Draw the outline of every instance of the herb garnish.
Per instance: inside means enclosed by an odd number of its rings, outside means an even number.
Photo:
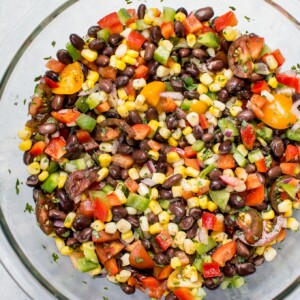
[[[19,190],[20,182],[18,178],[17,178],[15,186],[16,194],[19,195],[20,189]]]
[[[54,262],[57,262],[59,258],[59,257],[56,253],[52,253],[52,258]]]
[[[27,202],[24,210],[24,212],[27,212],[31,214],[34,210],[32,206],[33,205],[31,205],[28,203]]]

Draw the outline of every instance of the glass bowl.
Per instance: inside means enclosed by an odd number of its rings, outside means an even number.
[[[54,56],[57,50],[64,47],[70,33],[85,34],[87,29],[105,15],[122,7],[137,7],[142,1],[133,1],[116,0],[108,2],[103,0],[67,1],[54,0],[50,2],[42,1],[32,10],[27,15],[15,29],[3,49],[1,61],[8,66],[3,76],[0,88],[0,124],[1,128],[0,139],[0,194],[1,206],[0,215],[1,229],[1,259],[6,269],[29,297],[35,299],[100,299],[106,297],[110,299],[121,297],[125,299],[147,299],[147,296],[139,292],[130,296],[126,295],[117,287],[104,279],[92,279],[87,275],[76,271],[68,258],[60,256],[56,263],[53,259],[53,253],[57,253],[54,241],[43,234],[36,224],[35,215],[24,211],[27,203],[33,206],[32,191],[25,184],[27,173],[22,161],[22,154],[18,149],[17,131],[22,129],[27,118],[27,106],[35,84],[33,79],[44,72],[45,57]],[[239,27],[242,32],[254,32],[265,38],[268,45],[273,49],[280,48],[286,58],[285,69],[289,68],[300,61],[300,24],[289,13],[271,0],[255,0],[249,1],[233,0],[229,1],[211,0],[204,0],[197,2],[193,0],[180,1],[170,0],[155,0],[144,3],[150,7],[160,7],[164,6],[179,7],[183,5],[189,10],[206,6],[212,6],[217,16],[234,7],[239,21]],[[242,288],[213,291],[207,291],[207,299],[282,299],[300,285],[300,241],[298,233],[289,233],[288,237],[282,244],[275,260],[258,268],[256,273],[246,278],[247,283]],[[285,9],[295,16],[300,16],[300,1],[276,1],[285,5]],[[295,213],[296,217],[300,218],[300,213]]]

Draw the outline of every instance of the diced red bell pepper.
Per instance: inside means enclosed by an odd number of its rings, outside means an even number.
[[[95,112],[99,114],[106,112],[110,109],[110,105],[108,101],[105,101],[99,104],[99,105],[95,107]]]
[[[93,218],[94,216],[94,207],[92,202],[88,199],[84,200],[86,201],[81,201],[79,207],[76,212],[78,214],[76,215],[81,215],[85,216],[89,218]]]
[[[242,140],[244,145],[248,150],[252,150],[253,148],[256,137],[256,132],[254,126],[251,124],[247,124],[247,126],[243,128],[243,125],[240,131]]]
[[[225,155],[220,155],[220,156],[217,163],[218,168],[225,169],[231,169],[235,167],[235,161],[232,154],[223,154]]]
[[[161,299],[162,296],[164,292],[164,290],[162,286],[157,287],[159,288],[154,289],[150,289],[148,292],[149,299],[150,298],[157,299]]]
[[[185,30],[186,34],[194,33],[202,28],[202,24],[201,23],[196,17],[193,12],[183,21],[183,23]]]
[[[168,265],[164,267],[159,274],[157,278],[160,280],[164,280],[168,278],[171,273],[173,272],[173,267],[172,269],[171,265]]]
[[[253,189],[250,190],[247,194],[245,200],[245,205],[248,206],[257,206],[261,204],[264,200],[265,197],[264,192],[264,185],[261,185],[260,187]]]
[[[126,187],[127,187],[130,192],[136,192],[138,190],[139,186],[137,182],[129,177],[124,181],[126,182],[124,182]]]
[[[65,64],[62,63],[55,59],[51,58],[51,60],[50,58],[45,66],[47,66],[45,67],[55,72],[59,73],[64,69],[65,65]]]
[[[108,260],[108,261],[104,263],[104,266],[108,274],[112,276],[117,275],[115,274],[119,273],[119,269],[115,258],[113,256],[112,258]]]
[[[155,265],[155,263],[150,256],[140,241],[137,242],[133,250],[131,252],[129,257],[130,265],[135,268],[140,269],[146,269],[153,268]]]
[[[160,247],[162,251],[166,251],[173,243],[173,240],[169,233],[165,230],[162,230],[155,238],[155,240],[159,247]]]
[[[155,151],[159,151],[161,148],[161,144],[153,140],[149,140],[147,143],[151,149]]]
[[[62,137],[58,137],[56,138],[52,138],[47,146],[44,151],[44,152],[50,156],[55,160],[59,160],[63,155],[67,153],[66,149],[65,151],[66,142]]]
[[[128,85],[124,87],[125,90],[127,95],[130,97],[133,97],[134,100],[136,95],[136,91],[133,87],[133,79],[131,79],[128,84]]]
[[[267,172],[268,168],[267,169],[265,158],[263,158],[255,162],[256,168],[258,172],[262,172],[263,173]]]
[[[278,82],[289,87],[294,88],[297,93],[300,93],[300,78],[296,76],[289,76],[285,74],[279,74],[281,73],[277,74],[276,73],[276,78]]]
[[[249,48],[251,56],[253,60],[257,60],[260,56],[260,54],[264,46],[265,40],[264,42],[264,38],[260,37],[250,37],[249,40],[248,48]]]
[[[29,151],[29,153],[32,157],[36,157],[38,155],[42,154],[46,146],[45,142],[44,141],[40,141],[34,144],[33,145]]]
[[[148,75],[149,69],[148,67],[144,65],[141,65],[137,67],[135,71],[134,78],[136,79],[143,78],[147,79]]]
[[[261,92],[261,91],[265,90],[269,92],[270,92],[270,89],[266,81],[264,80],[260,80],[262,81],[258,81],[252,84],[251,90],[253,93],[260,94]]]
[[[196,156],[197,155],[197,151],[194,151],[192,148],[192,146],[188,146],[184,148],[185,156],[185,157],[190,158],[192,158]]]
[[[168,113],[175,111],[177,107],[176,103],[172,98],[168,97],[166,98],[162,98],[159,102],[157,108],[159,112],[162,111]]]
[[[145,288],[150,289],[155,289],[159,287],[160,286],[160,282],[158,280],[151,276],[147,277],[140,276],[140,279],[143,284]]]
[[[206,118],[204,114],[200,114],[199,117],[200,125],[202,129],[206,129],[209,128],[209,123]]]
[[[217,32],[218,32],[222,31],[225,27],[230,26],[232,27],[237,25],[238,23],[238,21],[234,12],[230,11],[215,19],[214,24]]]
[[[209,263],[203,263],[203,274],[204,278],[207,278],[218,277],[222,275],[220,271],[219,264],[216,262],[213,262]]]
[[[99,71],[99,73],[103,78],[108,79],[115,80],[117,73],[117,69],[114,69],[114,68],[110,66],[105,66],[107,67],[100,67],[98,71]]]
[[[91,141],[91,137],[89,132],[85,130],[81,129],[80,129],[76,132],[76,136],[80,144],[81,143],[86,143]]]
[[[137,19],[138,21],[138,17],[137,14],[136,9],[127,9],[127,11],[131,18],[126,22],[126,24],[127,26],[131,24],[132,23],[134,23]]]
[[[278,64],[278,67],[282,66],[284,64],[285,60],[285,59],[280,50],[281,49],[276,49],[276,50],[272,52],[272,54],[276,60]]]
[[[216,221],[216,216],[214,214],[207,212],[203,212],[202,217],[202,226],[205,228],[209,229],[213,229],[214,225]]]
[[[120,200],[118,196],[117,197],[116,193],[113,192],[109,194],[108,193],[107,198],[111,207],[116,206],[122,205]]]
[[[194,158],[184,158],[184,160],[186,167],[191,167],[199,171],[200,169],[200,167],[198,159]]]
[[[103,29],[106,28],[110,28],[117,25],[121,24],[122,25],[116,12],[114,12],[107,15],[101,19],[97,22],[99,26]]]
[[[174,23],[170,22],[166,22],[168,23],[163,23],[161,26],[161,32],[163,36],[165,39],[169,39],[172,35],[173,38],[175,35],[174,27]]]
[[[175,289],[174,292],[175,296],[180,300],[195,300],[195,298],[192,293],[190,289],[185,287],[180,287],[182,288]]]
[[[45,81],[48,87],[52,88],[56,88],[59,87],[58,83],[52,80],[46,76],[44,77],[45,79]]]
[[[297,147],[289,144],[290,145],[287,145],[285,153],[285,160],[288,162],[297,158],[299,153]]]
[[[81,113],[79,111],[72,109],[61,109],[63,110],[56,111],[52,111],[51,114],[53,117],[53,118],[62,123],[67,123],[65,124],[72,123],[79,117]]]
[[[262,184],[257,174],[253,173],[255,174],[249,174],[246,181],[247,190],[249,190],[257,188],[261,186]]]
[[[132,30],[134,31],[131,31],[127,38],[126,37],[128,47],[132,49],[137,51],[138,50],[141,48],[146,39],[144,36],[136,31]]]
[[[94,201],[94,213],[95,219],[98,219],[103,222],[107,221],[107,219],[109,215],[109,208],[110,210],[108,203],[107,203],[101,199],[97,198]]]
[[[299,170],[299,167],[297,163],[281,163],[280,166],[281,169],[283,174],[294,176],[297,170],[295,169],[298,168]]]
[[[219,266],[224,267],[226,262],[227,261],[231,259],[235,255],[236,251],[236,241],[232,241],[223,245],[216,249],[212,255],[212,260],[217,263],[218,263]]]
[[[114,241],[110,243],[97,243],[96,246],[96,253],[100,262],[103,264],[104,264],[110,260],[113,257],[124,249],[126,247],[120,242]]]
[[[135,134],[134,139],[137,140],[144,140],[151,131],[151,127],[145,124],[136,124],[131,127]]]

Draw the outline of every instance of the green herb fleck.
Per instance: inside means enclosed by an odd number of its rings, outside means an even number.
[[[28,203],[27,202],[24,210],[24,212],[27,212],[31,214],[34,210],[32,206]]]
[[[135,259],[136,263],[141,263],[145,260],[143,258],[137,257]]]
[[[24,105],[26,105],[27,99],[24,99],[23,102]]]
[[[300,74],[300,66],[299,62],[296,66],[292,66],[291,69],[292,70],[297,74]]]
[[[54,262],[57,262],[59,258],[59,257],[56,253],[52,253],[52,258]]]
[[[104,287],[104,290],[109,290],[108,287]]]
[[[107,297],[103,296],[103,300],[109,300]]]
[[[55,47],[56,43],[56,41],[52,41],[51,45],[54,47]]]
[[[237,10],[236,9],[235,7],[231,6],[228,7],[233,11]]]
[[[247,16],[244,16],[245,20],[246,19],[249,23],[251,19]]]
[[[48,60],[52,58],[50,55],[49,57],[45,57],[42,59],[47,60]]]
[[[38,76],[34,78],[34,82],[36,82],[40,80],[42,76],[40,76],[42,75]]]
[[[15,188],[17,196],[18,194],[19,196],[20,188],[19,190],[20,182],[18,178],[16,181]]]
[[[45,249],[47,249],[45,245],[42,245],[43,249],[47,250]]]
[[[57,198],[56,198],[52,201],[56,204],[57,204],[61,201]]]
[[[11,170],[9,168],[8,170],[9,174],[11,174]]]
[[[87,282],[86,281],[82,281],[82,283],[87,284]]]

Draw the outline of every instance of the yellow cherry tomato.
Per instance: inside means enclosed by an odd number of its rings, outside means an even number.
[[[77,62],[73,62],[75,63],[70,64],[65,67],[64,68],[60,74],[60,80],[58,83],[59,87],[51,89],[54,94],[69,94],[67,95],[73,94],[77,92],[81,89],[83,83],[84,77],[80,64]]]
[[[208,110],[208,106],[205,102],[201,101],[197,101],[197,102],[191,104],[190,109],[191,112],[195,112],[199,114],[203,114]]]
[[[261,120],[266,124],[273,128],[278,129],[285,129],[293,125],[296,121],[296,117],[292,112],[291,114],[291,109],[293,102],[291,98],[284,95],[279,94],[274,95],[275,100],[271,102],[267,101],[261,109],[264,115],[264,116]]]
[[[140,94],[144,96],[149,104],[155,107],[157,106],[160,99],[160,98],[159,94],[165,91],[166,90],[166,86],[165,83],[158,81],[155,81],[148,83],[142,90]]]

